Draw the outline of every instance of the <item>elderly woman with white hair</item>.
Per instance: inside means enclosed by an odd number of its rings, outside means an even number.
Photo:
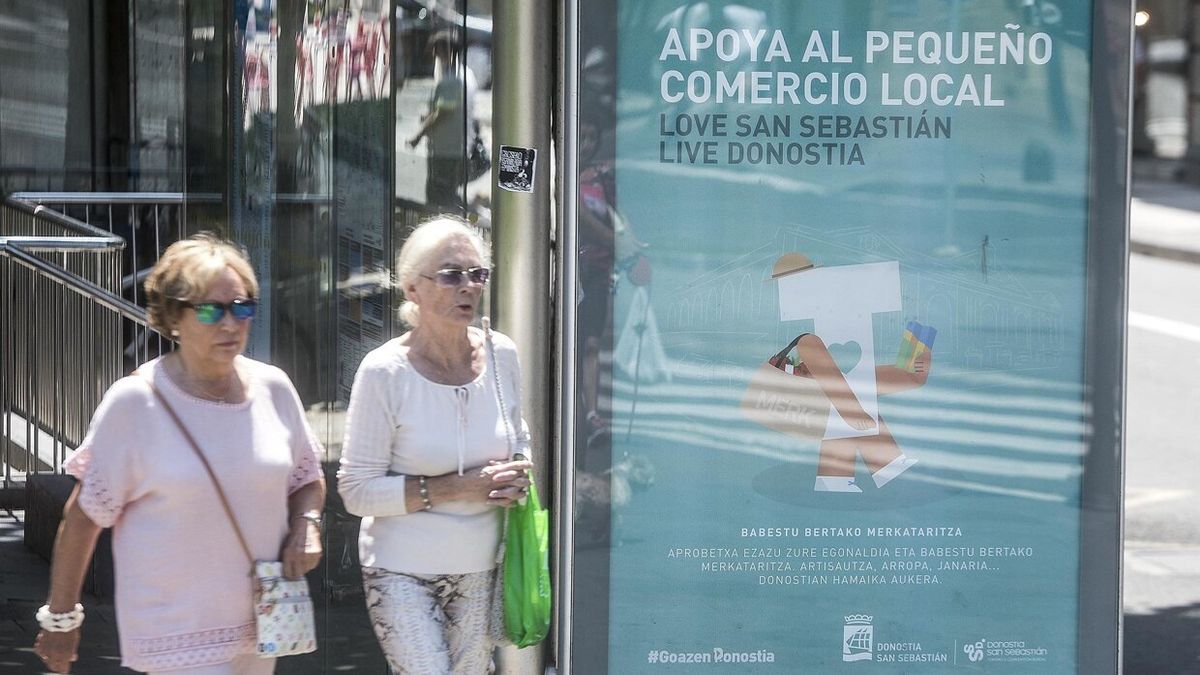
[[[419,226],[408,238],[398,257],[396,277],[405,298],[400,315],[413,329],[368,354],[358,369],[348,408],[338,487],[348,511],[363,517],[359,541],[365,591],[373,629],[391,666],[399,673],[487,673],[493,646],[488,627],[497,552],[501,536],[502,509],[522,499],[528,487],[528,433],[520,413],[519,366],[514,344],[507,337],[472,327],[489,273],[487,249],[478,234],[458,218],[443,216]]]
[[[83,616],[79,592],[101,528],[111,527],[116,581],[116,607],[123,666],[152,673],[185,671],[189,675],[248,675],[274,672],[275,657],[258,657],[251,571],[254,560],[282,560],[285,577],[298,578],[317,566],[321,553],[319,522],[325,491],[319,460],[320,450],[293,385],[280,369],[243,357],[259,288],[249,261],[236,245],[212,235],[200,234],[170,245],[145,281],[150,325],[177,340],[177,350],[147,363],[109,388],[94,415],[86,437],[64,467],[80,480],[67,503],[54,547],[49,598],[36,617],[42,629],[34,648],[52,672],[67,672],[75,659]]]

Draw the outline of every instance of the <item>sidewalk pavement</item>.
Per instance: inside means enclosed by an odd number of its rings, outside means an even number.
[[[45,600],[48,588],[48,564],[23,545],[23,519],[20,512],[0,514],[0,671],[16,673],[41,673],[41,663],[31,649],[39,629],[32,615]],[[83,599],[87,612],[86,626],[81,640],[80,659],[72,670],[79,673],[96,673],[102,675],[134,672],[119,667],[115,614],[112,602],[88,597]]]

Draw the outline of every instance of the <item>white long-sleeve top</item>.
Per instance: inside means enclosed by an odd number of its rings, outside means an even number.
[[[408,347],[393,339],[368,354],[358,368],[350,398],[337,487],[348,511],[363,517],[359,540],[361,564],[397,572],[421,574],[463,574],[493,569],[500,536],[501,512],[496,506],[458,501],[435,503],[431,510],[408,513],[405,506],[405,477],[456,473],[510,457],[509,435],[502,416],[490,356],[481,375],[461,387],[436,383],[422,376],[408,359]],[[512,451],[529,457],[529,434],[521,414],[519,365],[515,345],[508,337],[493,331],[496,365],[513,436]]]

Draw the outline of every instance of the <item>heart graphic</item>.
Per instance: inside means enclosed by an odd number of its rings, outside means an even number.
[[[860,345],[855,341],[848,341],[843,343],[829,344],[827,348],[831,356],[843,374],[850,372],[860,361],[862,357],[862,350]]]

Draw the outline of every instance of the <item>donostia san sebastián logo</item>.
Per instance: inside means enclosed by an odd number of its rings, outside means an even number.
[[[969,663],[978,663],[983,661],[996,662],[1047,662],[1050,650],[1040,645],[1021,640],[998,640],[986,638],[977,640],[968,640],[961,645],[962,659]]]
[[[952,657],[952,653],[936,646],[926,646],[921,640],[906,634],[894,635],[896,626],[885,623],[884,634],[881,639],[877,639],[873,624],[874,616],[865,614],[852,614],[844,616],[842,648],[842,658],[843,662],[871,661],[885,663],[949,663]]]
[[[872,620],[873,616],[862,614],[852,614],[844,616],[844,626],[842,648],[842,661],[849,662],[868,660],[873,660],[873,644],[874,638]]]

